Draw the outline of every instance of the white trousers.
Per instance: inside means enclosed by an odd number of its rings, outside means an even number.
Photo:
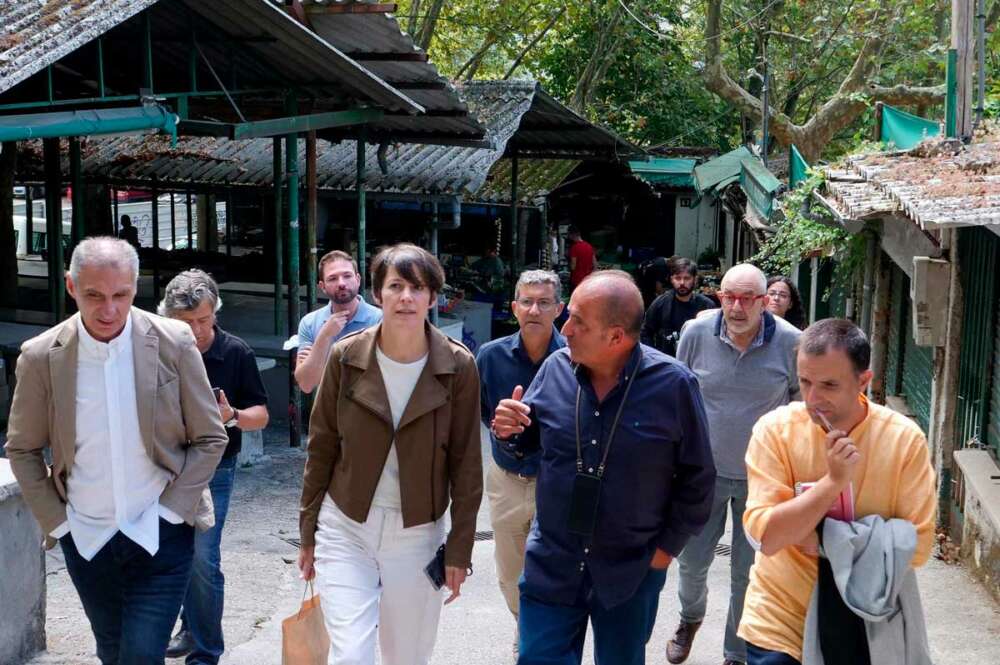
[[[434,589],[423,570],[444,540],[444,520],[404,529],[400,511],[372,506],[365,523],[360,524],[350,519],[326,495],[319,514],[315,552],[316,583],[331,643],[329,665],[374,665],[377,628],[383,665],[428,665],[435,643],[444,592]]]

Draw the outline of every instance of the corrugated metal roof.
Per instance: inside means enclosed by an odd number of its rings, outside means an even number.
[[[427,59],[424,51],[416,47],[411,37],[403,31],[393,15],[380,12],[326,13],[327,5],[368,4],[325,0],[305,0],[308,24],[319,36],[353,59],[377,54],[380,58],[361,60],[364,66],[391,85],[399,88],[424,108],[428,114],[419,116],[388,117],[367,127],[370,136],[376,141],[385,139],[397,141],[411,139],[424,143],[439,141],[478,140],[484,137],[485,127],[469,112],[469,108],[449,80],[440,75],[435,65]],[[331,139],[338,135],[334,132],[329,132]]]
[[[147,9],[156,30],[179,28],[184,35],[187,27],[176,8],[178,2],[197,15],[200,29],[216,29],[231,38],[249,40],[242,48],[252,49],[268,66],[258,72],[280,84],[315,88],[329,85],[362,103],[372,103],[381,108],[408,113],[422,112],[420,105],[389,85],[266,0],[173,0],[169,2],[154,0],[35,0],[0,3],[0,94]],[[190,45],[182,43],[157,43],[157,57],[171,58],[174,50],[183,64]],[[226,58],[225,49],[215,54],[218,59]],[[204,44],[206,52],[212,50],[212,44]]]
[[[907,153],[881,153],[848,158],[845,169],[827,169],[828,187],[841,214],[850,219],[859,219],[897,213],[908,217],[923,228],[992,225],[1000,224],[1000,143],[993,141],[973,144],[956,149],[952,142],[930,141]]]
[[[546,195],[560,185],[581,162],[577,160],[561,159],[518,159],[518,203],[526,205],[534,205],[537,198]],[[482,188],[471,197],[476,201],[508,204],[511,198],[512,163],[510,159],[501,159],[493,165]]]
[[[492,170],[496,184],[483,195],[496,202],[509,200],[509,165],[498,164],[510,139],[521,134],[520,124],[536,98],[535,82],[502,82],[498,85],[473,85],[467,92],[468,103],[486,125],[487,135],[497,149],[411,144],[386,144],[383,157],[388,171],[383,174],[379,166],[379,145],[366,146],[365,188],[372,192],[422,194],[453,194],[476,200]],[[173,150],[165,137],[147,136],[86,140],[82,146],[84,176],[95,181],[148,184],[155,176],[163,185],[267,186],[272,183],[272,140],[265,139],[242,141],[182,136]],[[322,190],[350,191],[355,187],[356,142],[350,140],[335,144],[320,140],[317,155],[317,185]],[[561,182],[566,174],[549,161],[524,158],[525,188],[523,201]],[[41,178],[40,143],[28,147],[18,166],[22,178]],[[577,160],[562,160],[567,174]],[[304,144],[299,151],[304,165]]]

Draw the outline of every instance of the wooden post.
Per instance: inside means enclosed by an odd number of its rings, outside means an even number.
[[[871,139],[878,144],[882,141],[882,132],[883,122],[884,102],[876,102],[875,109],[875,116],[874,135]]]
[[[886,379],[885,375],[888,356],[888,340],[890,309],[890,289],[891,269],[890,262],[886,260],[885,254],[876,248],[875,265],[875,282],[872,311],[872,330],[869,338],[872,350],[871,367],[874,375],[870,389],[870,396],[873,401],[879,404],[884,404],[886,397]]]
[[[282,289],[284,278],[283,255],[283,228],[282,175],[283,171],[282,148],[282,141],[281,137],[274,137],[273,142],[273,176],[274,230],[274,259],[275,263],[274,284],[274,334],[279,335],[283,334],[284,320],[284,313],[281,306],[282,300]]]
[[[957,137],[970,136],[972,131],[972,99],[974,68],[974,41],[973,36],[974,0],[952,0],[951,33],[951,48],[957,52],[955,78],[957,86],[955,120]]]
[[[317,266],[318,254],[317,239],[318,209],[317,186],[317,139],[315,131],[309,131],[306,136],[306,177],[307,199],[306,240],[308,248],[307,257],[307,291],[308,311],[315,311],[317,304]]]

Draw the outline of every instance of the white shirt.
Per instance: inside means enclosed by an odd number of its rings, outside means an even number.
[[[427,355],[412,363],[400,363],[388,357],[376,346],[377,359],[385,386],[393,421],[393,429],[397,428],[421,373],[427,361]],[[401,495],[399,481],[399,465],[395,437],[391,443],[389,452],[373,498],[373,506],[401,510]]]
[[[99,342],[89,334],[80,319],[78,327],[78,354],[76,388],[76,436],[74,461],[67,479],[67,521],[50,534],[57,538],[69,531],[81,556],[89,562],[119,530],[152,555],[157,554],[159,543],[159,516],[179,525],[183,520],[170,510],[159,506],[159,497],[169,482],[169,473],[154,463],[147,454],[141,438],[136,400],[132,338],[132,323],[130,315],[121,333],[108,343]]]

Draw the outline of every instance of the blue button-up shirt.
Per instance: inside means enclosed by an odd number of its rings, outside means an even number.
[[[690,537],[700,532],[710,514],[715,478],[704,407],[696,376],[678,361],[650,347],[637,344],[616,385],[600,403],[584,368],[576,369],[566,348],[555,352],[546,360],[523,399],[531,408],[532,425],[523,434],[505,443],[504,449],[513,454],[542,448],[536,491],[536,515],[527,544],[522,591],[557,604],[570,605],[591,589],[603,607],[611,608],[631,598],[647,574],[656,547],[676,557]],[[608,457],[601,487],[596,527],[590,540],[568,533],[567,524],[576,470],[575,406],[577,391],[581,387],[580,426],[584,471],[597,468],[629,375],[637,372]]]
[[[521,385],[527,391],[545,359],[557,350],[565,346],[565,340],[553,326],[549,345],[542,362],[534,363],[523,348],[520,331],[509,336],[499,338],[481,346],[477,354],[476,361],[480,377],[482,421],[488,428],[500,400],[509,398],[517,385]],[[517,456],[504,452],[502,443],[497,441],[491,432],[493,459],[499,467],[509,472],[531,477],[537,475],[540,452]]]
[[[307,314],[301,319],[298,332],[299,348],[303,349],[312,347],[322,327],[332,315],[332,304],[328,304]],[[360,331],[379,323],[382,319],[382,310],[370,304],[359,298],[358,306],[353,317],[345,324],[343,328],[334,339],[334,343],[341,338],[352,333]]]

